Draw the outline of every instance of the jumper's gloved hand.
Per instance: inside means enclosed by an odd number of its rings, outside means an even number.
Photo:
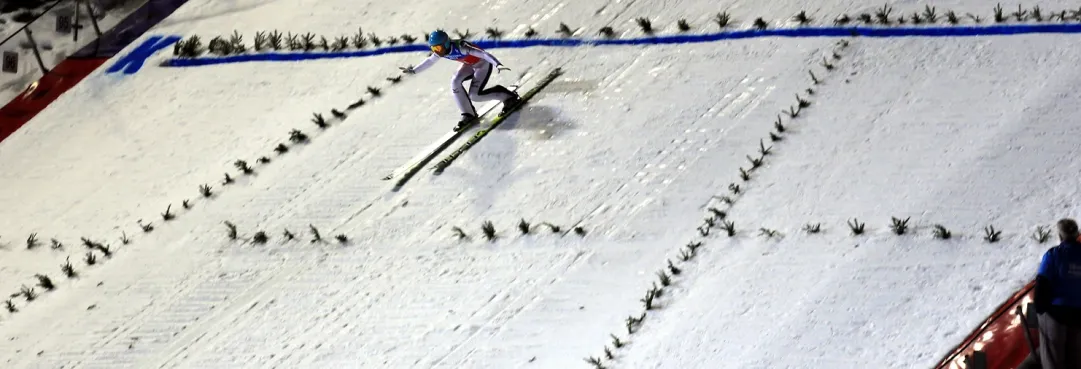
[[[496,66],[497,70],[497,73],[501,73],[500,72],[505,70],[508,71],[511,69],[501,64],[500,64]]]

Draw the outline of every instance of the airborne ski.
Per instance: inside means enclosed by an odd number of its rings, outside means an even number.
[[[555,68],[536,85],[520,97],[519,102],[504,113],[497,116],[486,126],[475,134],[467,141],[458,148],[443,159],[435,164],[432,168],[435,174],[439,174],[463,153],[478,142],[492,130],[500,124],[509,116],[513,114],[523,106],[540,91],[546,87],[559,76],[563,73],[561,68]]]
[[[495,107],[501,104],[499,101],[493,101],[478,111],[478,116],[471,122],[457,131],[452,130],[445,134],[423,150],[418,155],[413,158],[404,166],[382,179],[389,180],[399,177],[392,191],[398,191],[422,168],[436,156],[448,147],[463,134],[473,128],[489,113],[495,109]],[[521,83],[529,79],[527,78],[518,82],[515,86],[511,86],[511,90],[517,92],[520,88]]]

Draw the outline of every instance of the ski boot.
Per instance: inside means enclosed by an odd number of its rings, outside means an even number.
[[[463,129],[475,123],[477,118],[475,115],[467,113],[462,113],[462,118],[457,124],[454,129],[455,132],[461,131]]]
[[[500,115],[504,116],[511,112],[511,110],[516,109],[521,102],[520,96],[515,92],[511,92],[512,97],[507,99],[502,102],[502,109]]]

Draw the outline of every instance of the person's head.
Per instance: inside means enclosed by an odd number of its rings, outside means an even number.
[[[1078,241],[1079,235],[1079,230],[1077,222],[1072,219],[1067,218],[1063,218],[1057,222],[1058,233],[1060,240],[1065,241]]]
[[[436,30],[429,35],[428,44],[432,52],[440,56],[445,56],[450,50],[451,39],[447,33],[441,30]]]

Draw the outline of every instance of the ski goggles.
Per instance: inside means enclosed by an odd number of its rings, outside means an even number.
[[[430,47],[431,51],[436,54],[441,56],[446,54],[448,51],[447,47],[444,45],[434,45]]]

